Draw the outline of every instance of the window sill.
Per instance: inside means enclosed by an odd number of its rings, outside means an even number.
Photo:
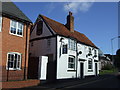
[[[23,35],[19,35],[11,33],[9,34],[12,35],[20,37],[23,37]]]
[[[9,68],[10,71],[20,71],[22,69],[15,69]],[[6,70],[8,70],[7,68]]]
[[[93,72],[93,70],[88,70],[88,72]]]
[[[77,70],[66,70],[69,72],[75,72]]]

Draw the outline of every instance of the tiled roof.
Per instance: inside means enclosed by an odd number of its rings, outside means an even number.
[[[13,2],[2,2],[2,13],[5,14],[9,15],[10,16],[16,17],[25,21],[30,22],[32,21],[18,8]]]
[[[65,26],[65,25],[60,23],[45,16],[41,15],[39,16],[42,17],[47,24],[54,30],[54,32],[60,35],[66,36],[67,37],[71,37],[76,39],[82,43],[85,44],[92,46],[96,48],[97,48],[85,35],[76,31],[72,32],[69,31]]]

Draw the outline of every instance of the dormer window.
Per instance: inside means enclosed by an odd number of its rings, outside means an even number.
[[[43,22],[41,21],[40,20],[37,24],[37,28],[36,35],[41,35],[43,31]]]

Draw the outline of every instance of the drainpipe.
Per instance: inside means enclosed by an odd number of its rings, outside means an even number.
[[[25,52],[25,57],[24,70],[24,80],[28,79],[26,77],[26,69],[27,57],[28,51],[27,53],[28,47],[27,48],[28,40],[28,22],[26,25],[26,39]]]

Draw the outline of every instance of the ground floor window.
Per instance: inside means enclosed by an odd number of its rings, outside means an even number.
[[[92,64],[93,66],[92,62],[92,59],[89,59],[88,62],[88,69],[92,69]]]
[[[10,70],[20,70],[21,68],[21,60],[22,56],[21,58],[21,53],[11,52],[7,54],[7,67],[6,68]]]
[[[68,61],[68,68],[71,70],[75,70],[75,57],[73,56],[69,56]]]

